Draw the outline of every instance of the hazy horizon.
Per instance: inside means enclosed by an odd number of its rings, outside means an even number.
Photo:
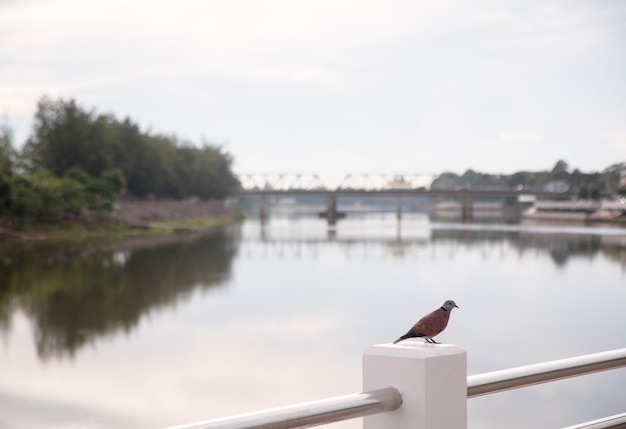
[[[370,1],[217,1],[153,2],[24,0],[0,2],[0,111],[14,130],[17,146],[28,136],[39,97],[73,98],[85,109],[131,118],[145,130],[223,145],[234,157],[236,173],[269,172],[315,173],[332,182],[355,172],[422,173],[463,172],[469,169],[492,174],[550,170],[559,159],[584,172],[601,171],[614,163],[626,161],[626,54],[626,4],[607,1],[480,1],[476,2]]]

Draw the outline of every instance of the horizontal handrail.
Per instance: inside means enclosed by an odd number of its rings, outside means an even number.
[[[614,415],[591,421],[567,427],[562,429],[605,429],[621,427],[626,427],[626,413],[622,413],[620,414]]]
[[[626,366],[626,348],[546,362],[486,373],[471,376],[467,376],[467,394],[469,398],[527,386],[586,374]]]
[[[402,405],[402,396],[394,386],[381,389],[298,404],[229,417],[176,426],[168,429],[288,429],[314,426],[396,410]],[[467,398],[558,380],[626,366],[626,348],[546,362],[475,375],[467,377]],[[616,415],[570,427],[566,429],[607,428],[626,427],[626,413]]]
[[[398,409],[402,403],[402,398],[398,390],[390,387],[371,391],[293,405],[225,418],[176,426],[168,429],[285,429],[315,426]]]

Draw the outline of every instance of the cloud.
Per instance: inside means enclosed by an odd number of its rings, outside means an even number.
[[[49,84],[42,83],[38,84],[12,85],[0,85],[0,97],[7,106],[10,106],[9,114],[18,116],[30,114],[35,107],[33,101],[38,99],[45,94],[55,94],[71,92],[88,88],[98,85],[98,81],[76,81],[67,83]]]
[[[625,144],[623,143],[626,143],[626,130],[621,130],[619,131],[615,131],[609,134],[608,139],[609,140],[613,142]]]
[[[238,80],[258,82],[288,82],[304,84],[312,84],[322,86],[335,86],[340,83],[347,81],[346,73],[328,68],[320,67],[310,64],[283,63],[261,66],[235,67],[231,72],[231,76]]]
[[[323,173],[318,165],[338,171],[362,168],[390,171],[464,169],[478,157],[480,162],[495,164],[494,146],[520,145],[519,155],[510,161],[525,169],[547,164],[531,154],[522,159],[524,145],[552,143],[552,152],[542,151],[542,157],[551,157],[565,145],[583,147],[579,140],[608,142],[601,133],[620,124],[624,104],[615,91],[624,68],[620,55],[625,8],[602,4],[555,2],[442,1],[380,0],[290,0],[134,1],[29,0],[17,2],[0,2],[0,110],[24,125],[44,92],[53,97],[73,97],[86,106],[130,116],[140,124],[192,136],[207,135],[210,140],[232,141],[238,165],[247,170],[271,169],[271,163]],[[327,156],[297,159],[304,145],[319,153],[352,153],[353,167]],[[422,152],[410,157],[407,146]],[[383,141],[388,151],[378,151]]]
[[[523,143],[530,142],[534,143],[539,142],[543,139],[537,134],[532,132],[526,131],[508,131],[500,134],[500,140],[505,143]]]

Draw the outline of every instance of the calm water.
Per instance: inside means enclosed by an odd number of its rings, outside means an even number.
[[[405,217],[400,228],[391,214],[342,221],[333,234],[319,220],[274,220],[264,228],[254,221],[204,236],[160,238],[152,244],[140,240],[124,244],[69,246],[33,243],[0,251],[0,428],[156,428],[361,391],[361,354],[369,345],[393,341],[420,317],[451,298],[460,306],[439,341],[458,344],[468,352],[468,374],[626,347],[626,229],[572,227],[473,225],[432,223],[420,216]],[[469,419],[471,428],[555,428],[626,411],[626,370],[622,369],[469,400]],[[360,419],[329,426],[339,428],[360,428]]]

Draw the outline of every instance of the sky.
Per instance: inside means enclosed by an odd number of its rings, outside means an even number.
[[[445,171],[460,173],[472,169],[491,174],[549,170],[561,159],[584,172],[599,171],[626,158],[626,2],[618,0],[473,0],[203,0],[0,0],[0,113],[14,132],[16,146],[21,146],[31,132],[37,101],[43,96],[75,100],[85,109],[131,119],[147,132],[171,134],[198,144],[205,141],[223,146],[233,156],[235,173],[315,173],[328,183],[356,173],[436,174]]]

